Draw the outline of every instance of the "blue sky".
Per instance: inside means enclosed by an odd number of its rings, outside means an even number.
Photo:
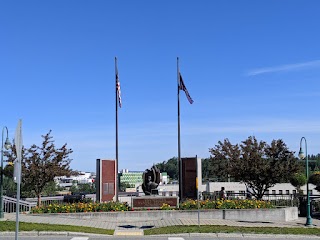
[[[283,139],[291,150],[298,152],[301,136],[307,137],[308,153],[320,153],[320,113],[318,109],[320,94],[320,64],[319,1],[235,1],[184,1],[180,0],[148,1],[84,1],[80,0],[14,1],[5,0],[0,2],[0,48],[1,112],[0,125],[9,127],[9,134],[12,139],[19,118],[23,120],[23,139],[25,147],[35,144],[41,144],[41,136],[50,130],[58,147],[65,143],[75,151],[71,156],[73,170],[95,171],[95,159],[115,159],[115,88],[114,57],[117,56],[123,106],[119,111],[119,169],[143,170],[177,155],[177,75],[176,58],[180,57],[180,70],[194,103],[190,105],[185,96],[181,92],[181,147],[182,157],[192,156],[209,157],[209,148],[214,146],[218,141],[227,138],[235,144],[254,134],[260,140]]]

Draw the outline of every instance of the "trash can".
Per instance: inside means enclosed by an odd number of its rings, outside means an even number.
[[[299,197],[299,217],[307,217],[307,197]],[[310,198],[310,214],[312,217],[313,213],[313,202]]]

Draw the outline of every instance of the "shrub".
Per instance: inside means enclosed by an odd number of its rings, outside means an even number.
[[[89,212],[99,212],[122,211],[134,211],[128,205],[127,203],[116,202],[110,201],[111,202],[99,203],[67,203],[61,204],[55,203],[45,206],[38,207],[38,206],[32,208],[31,213],[37,214],[44,213],[66,213]],[[180,210],[194,210],[198,208],[198,204],[200,209],[249,209],[270,208],[274,208],[274,206],[271,202],[267,201],[257,200],[241,200],[237,199],[233,200],[201,200],[199,202],[196,200],[187,200],[180,204]],[[175,208],[170,206],[169,204],[164,203],[160,208],[160,210],[174,210]]]
[[[319,186],[320,184],[320,172],[318,171],[316,172],[314,172],[309,178],[309,183],[311,183],[317,186]]]
[[[301,190],[300,188],[307,183],[307,179],[305,174],[303,173],[295,173],[290,179],[290,183],[296,188],[299,193]]]
[[[233,200],[212,200],[206,199],[208,200],[203,200],[199,201],[199,207],[202,209],[249,209],[270,208],[274,208],[274,206],[271,202],[267,201],[259,200],[241,200],[237,199]],[[197,209],[198,207],[198,202],[195,200],[187,200],[180,205],[180,209],[183,210],[188,210]]]
[[[38,206],[32,208],[31,213],[66,213],[87,212],[98,212],[119,211],[127,211],[131,210],[127,203],[123,203],[110,201],[111,202],[101,203],[84,203],[82,202],[78,203],[52,204],[45,206],[38,207]]]

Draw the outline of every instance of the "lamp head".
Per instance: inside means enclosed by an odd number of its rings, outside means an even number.
[[[7,136],[4,146],[6,150],[7,150],[11,148],[11,144]]]
[[[300,148],[299,153],[299,157],[301,160],[305,158],[305,155],[301,147]]]

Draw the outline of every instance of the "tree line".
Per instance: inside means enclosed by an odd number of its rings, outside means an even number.
[[[233,144],[227,139],[220,141],[213,147],[209,149],[210,157],[206,159],[202,159],[202,175],[204,181],[236,181],[243,182],[256,198],[261,199],[266,191],[277,183],[286,182],[290,182],[298,189],[306,183],[304,172],[305,167],[303,161],[299,161],[294,155],[294,152],[289,150],[285,143],[280,139],[274,140],[269,144],[264,141],[258,141],[254,136],[250,136],[245,140],[238,144]],[[40,205],[42,195],[51,188],[54,187],[53,181],[55,176],[70,176],[78,173],[70,168],[71,159],[68,157],[73,151],[65,144],[58,148],[55,145],[51,135],[51,130],[47,134],[42,136],[42,142],[40,146],[34,144],[28,149],[23,147],[22,152],[22,193],[33,194],[38,198],[38,204]],[[167,172],[168,176],[173,180],[178,180],[178,161],[176,156],[166,161],[156,164],[161,172]],[[2,170],[6,177],[4,181],[7,186],[7,191],[15,188],[15,185],[7,179],[12,178],[13,168],[12,164],[9,164]],[[319,170],[320,154],[315,155],[309,155],[310,165],[310,170],[315,171]],[[5,155],[11,163],[16,159],[15,145],[13,148],[5,153]],[[312,178],[318,180],[318,174]],[[320,171],[319,173],[319,190],[320,188]]]
[[[306,183],[305,174],[304,175],[305,167],[304,162],[294,156],[295,151],[290,151],[282,139],[272,140],[270,144],[264,141],[258,141],[254,136],[250,136],[245,140],[238,144],[233,144],[227,139],[220,141],[213,147],[209,149],[210,157],[202,160],[202,175],[203,181],[236,181],[244,183],[251,193],[256,198],[261,199],[268,189],[272,187],[277,183],[291,182],[298,189]],[[166,162],[163,162],[156,165],[161,171],[167,171],[168,175],[173,179],[178,179],[178,169],[177,158],[172,158]],[[316,155],[309,155],[311,171],[317,171],[320,160],[320,154]]]

